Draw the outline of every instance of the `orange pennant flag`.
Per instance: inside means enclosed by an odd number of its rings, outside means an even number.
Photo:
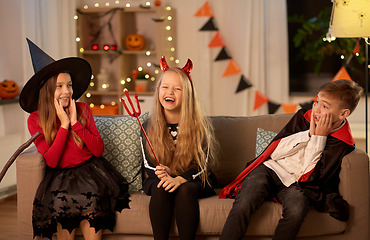
[[[213,13],[209,3],[207,0],[202,7],[193,15],[196,17],[213,17]]]
[[[342,79],[352,80],[345,68],[346,67],[341,67],[341,68],[338,72],[334,77],[332,80],[333,81],[339,80]]]
[[[225,47],[225,44],[222,38],[220,33],[218,32],[220,31],[218,31],[211,41],[208,46],[209,48],[218,47]]]
[[[359,54],[360,52],[360,43],[359,38],[356,43],[355,47],[352,52],[354,54]]]
[[[240,68],[237,65],[233,59],[230,59],[229,63],[226,70],[225,71],[223,75],[223,77],[224,77],[236,74],[241,72]]]
[[[296,107],[297,109],[298,104],[290,104],[282,103],[281,106],[283,107],[284,113],[292,113],[296,112]]]
[[[255,94],[255,99],[253,111],[254,111],[261,107],[261,106],[269,101],[269,99],[264,95],[258,91],[256,89]]]

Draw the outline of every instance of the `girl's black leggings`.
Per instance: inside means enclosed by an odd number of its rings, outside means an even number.
[[[179,232],[180,240],[194,240],[199,220],[199,207],[198,198],[199,194],[202,189],[201,185],[199,183],[189,182],[184,183],[172,193],[166,192],[163,187],[157,188],[157,183],[152,184],[151,189],[151,198],[149,208],[150,216],[154,238],[156,240],[168,240],[173,215],[175,215],[177,226]]]

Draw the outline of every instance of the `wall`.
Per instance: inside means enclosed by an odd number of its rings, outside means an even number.
[[[22,23],[22,0],[13,0],[11,1],[0,1],[0,8],[0,31],[0,81],[7,79],[16,81],[19,86],[23,86],[24,78],[22,68],[23,70],[23,42],[21,30],[23,28]],[[0,169],[3,169],[3,167],[16,149],[20,146],[24,138],[25,124],[25,116],[18,103],[0,104]],[[10,188],[16,183],[15,164],[8,170],[8,171],[0,185],[0,198],[1,196],[1,192]]]

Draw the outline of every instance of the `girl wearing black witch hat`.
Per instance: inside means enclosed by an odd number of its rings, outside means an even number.
[[[45,175],[37,190],[33,205],[33,215],[32,219],[34,235],[51,239],[53,234],[57,233],[58,239],[74,239],[75,229],[80,227],[85,239],[101,239],[103,229],[113,230],[115,223],[115,212],[129,207],[128,183],[116,169],[105,159],[101,156],[104,150],[103,142],[97,129],[89,107],[86,103],[75,102],[86,90],[90,82],[91,68],[88,62],[83,59],[74,57],[55,61],[32,42],[27,39],[35,73],[26,84],[22,90],[19,101],[22,109],[29,113],[28,124],[29,131],[33,136],[38,130],[41,134],[34,142],[38,150],[43,156],[47,165]]]

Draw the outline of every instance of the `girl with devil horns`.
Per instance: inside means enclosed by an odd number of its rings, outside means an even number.
[[[105,159],[101,156],[104,150],[103,141],[97,129],[89,107],[86,103],[75,102],[86,90],[90,82],[91,72],[90,64],[83,59],[74,57],[61,59],[56,61],[49,56],[31,41],[27,39],[35,73],[25,85],[19,99],[21,107],[30,114],[28,121],[29,132],[33,135],[37,132],[42,133],[34,142],[39,152],[43,155],[46,165],[44,178],[39,185],[34,199],[32,220],[34,235],[51,239],[53,234],[57,233],[58,239],[74,239],[75,229],[80,227],[85,239],[101,239],[102,229],[108,229],[112,231],[115,225],[115,211],[120,211],[124,208],[129,208],[129,202],[128,183],[116,169]]]
[[[163,72],[156,86],[154,95],[155,99],[154,109],[149,119],[143,124],[160,164],[156,165],[153,154],[143,139],[144,165],[148,177],[144,180],[143,187],[147,195],[151,195],[149,209],[154,239],[168,239],[173,213],[175,213],[180,239],[194,239],[199,220],[199,209],[198,198],[207,197],[215,194],[212,187],[217,183],[210,170],[215,160],[216,144],[210,119],[202,113],[190,75],[192,64],[190,58],[184,68],[169,68],[164,57],[161,58],[161,67]]]

